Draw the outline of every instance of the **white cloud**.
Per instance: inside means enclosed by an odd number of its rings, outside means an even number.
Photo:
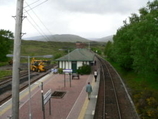
[[[111,13],[115,13],[118,12],[123,14],[125,13],[129,13],[134,10],[139,9],[141,7],[145,6],[145,5],[148,0],[142,0],[144,1],[136,0],[53,0],[56,5],[58,5],[58,8],[65,10],[76,12],[94,13],[101,14]]]
[[[113,34],[115,34],[118,28],[120,28],[123,24],[123,20],[127,19],[131,14],[132,13],[138,13],[138,9],[142,8],[140,7],[145,7],[148,0],[112,0],[32,0],[25,0],[24,3],[24,15],[28,17],[27,18],[23,20],[23,32],[27,32],[26,33],[25,37],[38,36],[42,34],[43,35],[50,34],[50,32],[53,34],[72,34],[79,35],[82,37],[90,38],[95,37],[102,37],[107,36]],[[15,22],[14,18],[11,17],[14,16],[16,12],[16,0],[1,0],[0,3],[0,13],[2,17],[1,16],[0,23],[0,29],[4,29],[8,30],[8,29],[14,32]],[[27,13],[25,12],[28,11]]]

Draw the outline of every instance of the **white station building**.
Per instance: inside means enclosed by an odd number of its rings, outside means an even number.
[[[76,73],[77,69],[81,66],[86,65],[84,64],[89,65],[91,65],[94,60],[94,58],[95,54],[91,52],[87,49],[80,47],[81,44],[78,44],[79,47],[66,55],[55,60],[59,62],[58,63],[59,68],[66,69],[72,69],[73,73]]]

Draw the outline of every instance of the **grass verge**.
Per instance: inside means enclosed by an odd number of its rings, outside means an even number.
[[[0,73],[0,81],[5,77],[12,74],[12,71],[10,70],[1,70]]]
[[[158,75],[150,73],[150,72],[145,75],[138,74],[134,72],[130,72],[122,70],[116,63],[111,62],[111,63],[115,68],[118,72],[122,78],[127,87],[135,105],[137,111],[140,116],[140,118],[145,119],[158,119]]]

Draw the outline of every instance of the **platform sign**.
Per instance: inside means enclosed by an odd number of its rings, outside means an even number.
[[[51,116],[51,100],[50,100],[52,93],[51,89],[49,90],[44,94],[43,93],[43,82],[41,83],[41,87],[42,101],[42,107],[43,115],[43,119],[45,119],[45,106],[44,106],[49,100],[49,113]]]
[[[63,72],[66,73],[72,73],[72,69],[64,69]]]
[[[51,69],[52,74],[53,73],[57,73],[58,71],[58,69]]]
[[[49,90],[43,95],[44,103],[45,104],[50,100],[52,93],[51,89]]]
[[[71,86],[71,77],[73,70],[71,69],[65,69],[63,70],[64,74],[64,87],[66,87],[66,74],[69,74],[70,88]]]

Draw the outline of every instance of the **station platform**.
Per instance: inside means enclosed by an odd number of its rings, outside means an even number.
[[[64,74],[56,74],[50,73],[35,83],[30,86],[31,91],[31,95],[28,88],[20,92],[20,100],[19,105],[20,103],[19,110],[19,119],[93,119],[93,118],[95,111],[95,107],[98,95],[99,81],[99,74],[95,83],[93,74],[87,75],[80,75],[80,79],[76,78],[72,79],[70,82],[69,77],[70,76],[64,76]],[[11,112],[12,114],[11,107],[11,100],[8,101],[0,106],[0,119],[11,119]],[[54,92],[64,92],[62,96],[60,97],[52,96],[48,102],[43,106],[42,106],[41,85],[41,81],[43,84],[43,94],[46,94],[50,89],[53,95]],[[85,89],[88,82],[92,82],[91,83],[93,90],[91,94],[91,99],[89,100]]]

